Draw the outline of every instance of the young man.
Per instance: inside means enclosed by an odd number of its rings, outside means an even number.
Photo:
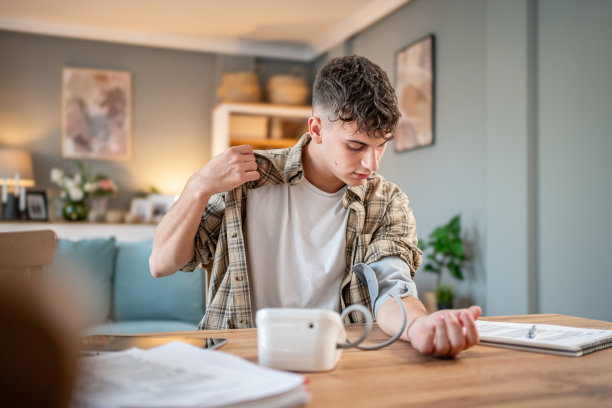
[[[341,311],[351,304],[362,303],[373,310],[380,328],[391,336],[401,327],[402,311],[390,293],[400,295],[408,314],[408,324],[401,337],[422,353],[437,356],[453,356],[479,342],[474,321],[480,316],[480,308],[441,311],[428,315],[417,297],[413,277],[421,262],[414,219],[406,195],[375,172],[399,119],[396,96],[386,74],[379,67],[363,57],[352,56],[333,59],[319,70],[313,88],[313,114],[308,121],[309,132],[291,149],[253,152],[250,146],[232,147],[215,157],[191,177],[179,199],[157,227],[150,263],[152,276],[159,277],[169,275],[180,269],[188,271],[214,258],[206,312],[200,324],[199,329],[252,328],[256,310],[265,307],[310,307]],[[354,311],[347,318],[347,323],[363,321],[363,317]]]

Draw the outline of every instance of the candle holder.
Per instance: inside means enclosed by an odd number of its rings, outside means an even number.
[[[19,219],[18,199],[13,193],[7,193],[7,201],[2,203],[2,220],[14,220]]]

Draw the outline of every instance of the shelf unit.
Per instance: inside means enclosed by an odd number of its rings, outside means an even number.
[[[22,221],[0,221],[0,232],[15,232],[53,229],[59,238],[74,240],[93,238],[107,238],[113,236],[119,241],[126,242],[152,239],[155,231],[156,225],[152,224],[124,224],[62,221],[52,222]]]
[[[282,127],[278,121],[287,121],[295,123],[306,129],[308,119],[312,113],[312,106],[293,106],[256,103],[220,103],[213,111],[213,127],[212,131],[213,143],[212,149],[213,156],[220,153],[230,146],[249,144],[256,149],[283,148],[293,146],[301,135],[295,134],[288,135],[282,133]],[[233,137],[230,122],[232,115],[242,116],[264,117],[269,119],[270,124],[263,135],[259,131],[260,135]],[[271,133],[275,133],[277,137],[271,137]],[[275,130],[269,129],[277,125]]]

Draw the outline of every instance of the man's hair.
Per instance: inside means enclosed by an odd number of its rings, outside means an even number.
[[[365,133],[371,137],[381,137],[389,139],[386,135],[390,133],[392,138],[400,115],[397,105],[397,98],[386,73],[377,65],[362,56],[347,56],[332,59],[319,69],[313,85],[313,107],[315,112],[326,113],[330,121],[356,122],[358,132]]]

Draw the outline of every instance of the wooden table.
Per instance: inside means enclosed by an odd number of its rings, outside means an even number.
[[[462,353],[456,359],[444,360],[420,355],[407,342],[398,341],[388,347],[377,351],[344,350],[340,361],[335,370],[323,373],[305,373],[309,381],[308,388],[312,397],[308,407],[395,407],[417,406],[440,407],[546,407],[577,406],[582,408],[593,407],[612,407],[612,348],[580,357],[566,357],[484,346],[476,346]],[[256,328],[225,331],[206,331],[208,337],[223,337],[231,340],[219,350],[257,362],[257,343]],[[482,320],[548,324],[605,329],[612,329],[612,323],[554,314],[490,317]],[[379,342],[387,337],[376,327],[367,341]],[[346,328],[353,340],[361,330],[360,324]],[[201,336],[204,332],[177,332],[172,335]]]

